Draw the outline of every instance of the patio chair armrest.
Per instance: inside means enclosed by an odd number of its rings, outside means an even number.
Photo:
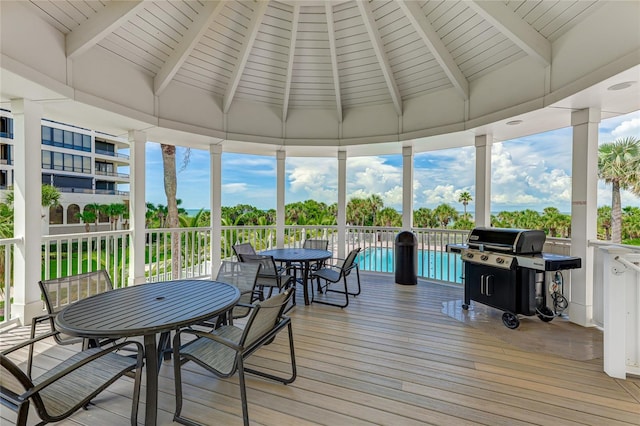
[[[199,338],[206,338],[208,339],[224,345],[238,352],[242,352],[243,347],[234,342],[214,334],[207,332],[191,329],[182,329],[177,331],[174,340],[174,351],[178,351],[181,347],[180,339],[180,335],[184,333],[192,334]]]
[[[77,355],[86,355],[82,359],[67,366],[33,387],[21,396],[26,399],[32,395],[39,392],[43,389],[59,380],[61,378],[73,372],[79,368],[107,355],[123,348],[124,346],[135,345],[137,354],[136,359],[135,368],[141,368],[143,365],[143,360],[144,348],[142,344],[136,341],[132,340],[116,344],[105,349],[100,349],[96,348],[81,352]],[[123,356],[123,358],[132,358],[127,356]]]
[[[31,330],[30,339],[34,339],[35,335],[36,326],[40,323],[50,320],[51,321],[57,315],[55,314],[47,313],[49,314],[44,314],[33,318],[31,324]]]
[[[46,333],[22,342],[3,351],[2,350],[2,355],[6,355],[13,352],[17,350],[33,344],[43,339],[57,335],[60,332],[56,331],[53,331]]]

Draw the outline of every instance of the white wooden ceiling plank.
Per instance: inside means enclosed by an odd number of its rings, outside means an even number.
[[[545,67],[551,64],[551,43],[507,7],[504,3],[498,2],[491,2],[472,0],[466,4],[488,21],[514,43],[532,57],[541,63]]]
[[[437,13],[433,13],[428,16],[429,21],[434,30],[438,33],[441,34],[442,29],[445,27],[457,16],[464,12],[465,10],[469,10],[465,2],[448,2],[442,7],[437,9]]]
[[[266,43],[257,39],[254,44],[253,50],[252,54],[257,55],[263,57],[271,57],[275,60],[282,62],[286,62],[288,59],[288,47],[281,46],[270,43]]]
[[[128,50],[138,57],[142,63],[142,61],[152,63],[156,73],[161,68],[167,56],[160,52],[160,56],[153,54],[152,52],[158,53],[157,49],[146,49],[143,41],[139,40],[136,36],[131,34],[126,31],[121,31],[117,34],[111,35],[101,42],[100,46],[105,47],[105,41],[110,41],[114,45],[118,45],[122,49]]]
[[[546,2],[540,1],[538,2],[533,2],[534,5],[525,16],[520,15],[524,21],[531,25],[534,25],[534,23],[548,12],[554,5],[550,2]]]
[[[185,63],[179,72],[188,72],[192,74],[201,76],[206,77],[214,81],[220,82],[220,84],[226,88],[226,74],[225,70],[211,67],[208,67],[207,64],[199,61],[193,60],[193,58],[189,58],[189,61]]]
[[[572,9],[567,11],[568,16],[564,19],[561,24],[559,23],[547,29],[545,29],[547,34],[547,39],[553,42],[563,35],[568,31],[588,13],[596,7],[598,6],[597,1],[589,1],[583,0],[581,1],[576,1],[573,5]]]
[[[129,21],[116,31],[116,34],[122,34],[123,37],[132,39],[134,43],[151,54],[161,59],[163,63],[169,57],[171,50],[165,43],[158,43],[156,39],[150,39],[148,34],[130,21]]]
[[[491,34],[487,32],[478,37],[471,42],[465,45],[465,50],[461,51],[460,55],[456,56],[456,60],[462,69],[469,66],[469,61],[472,64],[478,60],[483,60],[486,54],[485,52],[497,45],[510,42],[500,33],[495,33]]]
[[[383,44],[377,29],[376,24],[371,12],[370,5],[364,2],[356,2],[358,6],[366,28],[371,38],[373,47],[379,62],[388,87],[390,96],[394,105],[397,116],[402,116],[402,100],[398,89],[395,83],[395,79],[383,49]]]
[[[104,7],[104,4],[100,1],[80,1],[74,2],[74,6],[85,18],[78,22],[84,21],[92,16]]]
[[[144,6],[146,11],[154,16],[154,18],[164,25],[164,27],[169,28],[173,31],[181,36],[183,36],[193,19],[187,15],[185,15],[183,11],[175,7],[176,2],[154,2]],[[160,24],[158,28],[162,28]]]
[[[81,11],[77,6],[82,4],[84,2],[73,1],[75,2],[69,1],[64,2],[56,2],[60,6],[63,11],[69,18],[69,19],[78,24],[80,24],[85,21],[89,17],[94,15],[96,13],[92,13],[88,16],[81,12]]]
[[[375,53],[371,45],[368,41],[361,41],[363,42],[355,43],[351,44],[340,47],[337,51],[341,61],[353,59],[358,59],[359,57],[375,55]]]
[[[272,67],[267,67],[262,64],[254,62],[248,61],[247,66],[245,72],[248,78],[250,76],[255,79],[262,79],[272,81],[276,84],[280,85],[284,90],[284,84],[286,80],[285,69],[281,70],[281,73],[274,72]]]
[[[316,33],[321,34],[326,33],[327,29],[326,28],[326,22],[322,23],[300,22],[299,25],[299,33],[309,33],[313,34]]]
[[[348,75],[357,72],[372,72],[378,75],[382,75],[376,56],[372,54],[372,56],[368,57],[363,57],[359,59],[351,61],[347,63],[341,64],[339,68],[342,76]]]
[[[533,23],[531,24],[533,28],[541,34],[546,37],[545,28],[549,25],[554,21],[562,18],[564,13],[571,8],[572,2],[568,1],[560,2],[550,9],[543,15]]]
[[[352,79],[348,81],[344,82],[343,87],[349,90],[367,90],[373,87],[380,86],[384,87],[385,84],[383,76],[372,76],[360,79]]]
[[[181,40],[154,79],[154,91],[157,96],[165,89],[175,74],[191,53],[214,20],[221,11],[224,6],[222,1],[216,2],[206,2],[191,25],[188,28]]]
[[[424,43],[441,66],[453,85],[464,100],[469,99],[469,86],[467,80],[449,51],[445,46],[417,3],[409,1],[400,1],[398,4],[405,14]]]
[[[403,25],[398,25],[397,29],[390,33],[385,35],[381,34],[381,37],[386,48],[392,43],[403,43],[404,39],[415,40],[420,38],[415,34],[412,26],[408,20],[404,19],[401,23]]]
[[[243,40],[239,57],[233,72],[228,86],[223,99],[223,110],[225,114],[229,111],[236,89],[241,78],[244,67],[248,58],[262,19],[269,3],[265,1],[266,2],[258,2],[255,6],[255,8]]]
[[[295,60],[298,63],[303,63],[326,64],[330,65],[330,49],[301,49],[296,45]]]
[[[233,38],[242,38],[246,32],[248,23],[246,17],[234,13],[225,7],[215,21],[215,26],[219,26],[221,32],[229,32]],[[226,5],[232,3],[221,0]]]
[[[154,75],[157,69],[153,64],[150,64],[145,61],[139,61],[139,58],[137,54],[128,48],[125,48],[122,39],[119,43],[112,40],[118,40],[118,37],[109,37],[109,39],[102,40],[100,47],[104,49],[134,65],[139,69],[150,75]]]
[[[35,2],[31,1],[33,11],[42,19],[47,22],[60,32],[60,33],[65,35],[71,32],[78,24],[70,20],[68,16],[61,11],[58,7],[52,4],[52,2],[42,1]],[[56,11],[51,11],[51,7],[55,7]]]
[[[215,22],[204,35],[201,40],[200,44],[203,44],[224,52],[232,56],[236,57],[241,47],[241,38],[234,38],[235,34],[228,32],[224,33],[219,31],[223,29],[216,26]]]
[[[465,43],[474,38],[476,35],[493,28],[489,23],[484,20],[477,14],[473,13],[472,17],[464,23],[464,27],[459,27],[453,29],[445,35],[441,36],[441,39],[450,52]]]
[[[144,19],[138,15],[130,17],[132,18],[123,24],[123,26],[135,26],[139,31],[140,38],[145,40],[147,43],[161,46],[162,49],[168,52],[172,52],[176,44],[176,42],[167,34],[160,31],[149,22],[148,20]],[[113,32],[118,34],[119,28]]]
[[[350,35],[347,37],[341,37],[341,33],[336,31],[335,34],[336,46],[337,50],[350,44],[368,43],[370,47],[370,43],[366,31],[363,27],[363,31],[360,33]]]
[[[278,105],[281,103],[281,98],[275,97],[270,95],[270,93],[258,92],[251,90],[239,87],[238,89],[237,96],[240,99],[245,99],[253,101],[257,101],[263,103]]]
[[[436,31],[443,42],[446,46],[449,39],[449,35],[454,32],[465,32],[468,28],[473,26],[475,22],[480,22],[481,18],[471,10],[469,7],[463,9],[438,29]]]
[[[283,77],[285,73],[286,69],[286,64],[281,61],[277,61],[267,57],[262,58],[252,55],[247,62],[245,68],[245,72],[252,71],[254,70],[268,73],[274,76]]]
[[[501,62],[517,57],[521,50],[515,48],[511,45],[505,44],[497,44],[486,51],[485,60],[475,61],[472,66],[466,69],[466,71],[470,78],[478,78],[477,74],[482,71],[494,68]]]
[[[238,86],[238,90],[242,89],[246,94],[250,91],[257,93],[262,93],[271,97],[282,99],[282,89],[281,85],[270,84],[270,82],[266,81],[256,81],[245,78],[244,77]]]
[[[196,65],[204,69],[208,69],[222,76],[226,79],[231,75],[232,69],[232,65],[214,56],[209,56],[203,55],[198,52],[194,51],[194,54],[190,55],[185,62],[183,66],[185,66],[188,64]]]
[[[394,71],[399,77],[399,79],[405,76],[409,73],[413,73],[419,71],[426,75],[436,72],[443,72],[442,69],[434,58],[430,59],[420,55],[417,55],[413,57],[407,57],[406,59],[394,66]]]
[[[328,36],[326,32],[327,31],[321,32],[309,32],[297,30],[297,36],[298,42],[302,41],[303,40],[324,40],[328,42]]]
[[[65,50],[68,58],[73,58],[85,52],[97,44],[116,29],[142,9],[143,5],[143,1],[129,1],[127,2],[110,2],[107,6],[67,34],[65,38]]]
[[[227,51],[223,50],[226,46],[220,45],[209,46],[201,42],[194,49],[191,54],[191,56],[196,56],[204,60],[208,60],[212,63],[220,63],[220,66],[231,70],[237,58],[231,54],[236,52],[226,47]]]
[[[395,62],[397,58],[412,54],[414,55],[423,55],[432,56],[431,52],[420,38],[411,38],[407,37],[407,38],[393,42],[385,46],[387,50],[387,55],[391,64]]]
[[[268,42],[275,43],[275,44],[288,46],[288,42],[291,36],[291,31],[288,29],[262,24],[261,26],[256,39]]]
[[[319,40],[315,39],[313,40],[299,40],[296,44],[296,48],[301,49],[325,49],[330,50],[329,40]]]
[[[576,1],[568,4],[568,7],[555,17],[556,18],[546,24],[543,28],[539,28],[538,31],[549,40],[552,42],[564,33],[563,28],[576,19],[588,9],[595,4],[595,2],[583,1]]]
[[[138,19],[141,19],[147,22],[150,26],[154,28],[154,33],[160,33],[165,35],[173,43],[177,44],[182,37],[183,33],[179,31],[179,29],[184,31],[184,29],[168,25],[159,15],[165,15],[157,6],[155,2],[144,2],[143,0],[144,6],[137,14]]]

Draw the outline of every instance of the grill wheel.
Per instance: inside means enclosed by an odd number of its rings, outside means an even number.
[[[511,329],[515,329],[519,327],[520,323],[520,322],[517,316],[510,312],[507,312],[503,313],[502,318],[503,323],[507,328]]]

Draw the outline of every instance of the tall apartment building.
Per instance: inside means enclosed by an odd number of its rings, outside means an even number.
[[[61,193],[60,205],[49,209],[45,214],[45,225],[48,224],[48,234],[61,234],[85,231],[85,226],[76,215],[90,204],[113,204],[122,203],[129,205],[129,143],[123,139],[91,130],[43,119],[41,129],[42,152],[41,157],[42,183],[54,185]],[[14,147],[13,120],[10,111],[0,109],[0,190],[10,189],[14,181],[13,151]],[[97,231],[106,231],[110,229],[109,218],[100,214]],[[118,229],[126,225],[126,220],[118,222]],[[91,231],[96,230],[96,226],[91,224]]]

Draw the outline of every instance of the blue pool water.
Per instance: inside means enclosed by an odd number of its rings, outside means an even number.
[[[458,283],[462,283],[463,266],[459,255],[445,252],[418,250],[417,256],[418,260],[418,276],[425,278]],[[359,254],[357,260],[360,270],[393,273],[395,264],[394,249],[388,248],[369,248]]]

